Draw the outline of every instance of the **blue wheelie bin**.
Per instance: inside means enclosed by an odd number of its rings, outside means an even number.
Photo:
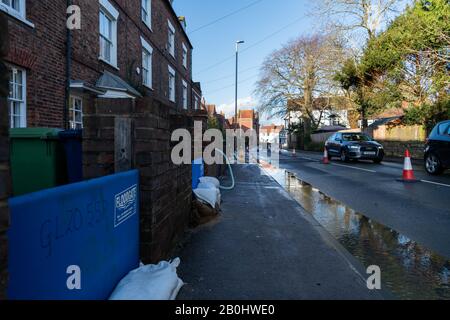
[[[82,160],[82,129],[78,130],[72,130],[62,131],[59,133],[59,137],[64,146],[67,161],[67,167],[68,183],[74,183],[83,181]]]

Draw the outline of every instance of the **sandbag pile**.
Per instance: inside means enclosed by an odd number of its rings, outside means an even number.
[[[197,189],[193,190],[195,198],[193,202],[191,221],[191,227],[196,227],[207,223],[213,220],[218,216],[220,212],[221,196],[220,187],[220,183],[218,179],[211,177],[202,177],[199,184]]]

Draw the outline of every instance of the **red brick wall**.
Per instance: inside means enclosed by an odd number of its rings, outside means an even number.
[[[170,107],[155,99],[149,98],[139,99],[135,104],[131,99],[97,99],[95,106],[85,118],[85,128],[83,134],[83,165],[85,178],[96,178],[114,173],[114,129],[116,116],[132,118],[132,139],[133,143],[131,159],[134,167],[140,171],[140,183],[141,199],[140,203],[141,259],[146,263],[153,263],[169,258],[171,252],[188,226],[190,214],[192,190],[192,173],[190,165],[175,166],[171,160],[171,151],[174,145],[171,141],[171,133],[178,128],[185,128],[192,130],[192,117],[183,114],[175,115],[170,115]]]
[[[6,60],[10,63],[27,70],[27,122],[29,126],[44,126],[63,127],[64,90],[65,86],[65,19],[66,5],[65,1],[53,0],[27,1],[27,19],[36,26],[33,28],[9,16],[10,49]]]
[[[172,16],[167,0],[152,0],[152,32],[141,19],[141,1],[109,0],[119,12],[118,33],[118,70],[99,60],[99,34],[98,25],[99,5],[98,1],[86,0],[75,0],[74,3],[80,6],[82,14],[82,29],[73,32],[73,57],[74,61],[72,79],[77,80],[87,80],[93,85],[105,69],[117,74],[141,92],[145,96],[156,98],[170,106],[182,109],[182,79],[188,83],[188,101],[191,101],[192,63],[191,56],[192,52],[188,40],[176,18]],[[153,91],[142,85],[142,75],[136,72],[137,67],[142,68],[142,54],[141,35],[153,47]],[[168,100],[168,67],[169,63],[177,72],[176,105]],[[168,19],[176,27],[176,60],[171,56],[166,49],[168,34]],[[188,69],[184,68],[182,64],[182,42],[189,48],[188,60]]]
[[[188,102],[192,101],[191,95],[192,71],[191,49],[187,38],[171,9],[168,0],[152,0],[152,32],[141,20],[140,6],[142,1],[116,0],[109,0],[120,13],[118,29],[118,71],[99,60],[99,0],[74,0],[73,4],[81,6],[82,30],[73,30],[73,63],[72,80],[84,80],[93,85],[105,69],[119,75],[144,94],[156,98],[170,105],[175,106],[167,100],[168,82],[168,63],[177,70],[177,80],[176,106],[181,109],[182,97],[182,78],[188,82]],[[6,61],[27,70],[27,126],[40,126],[63,127],[63,109],[65,104],[66,40],[66,1],[48,0],[32,1],[28,0],[26,18],[36,26],[33,28],[12,17],[8,17],[11,37],[11,47]],[[142,86],[142,76],[137,74],[136,67],[141,68],[142,50],[140,36],[142,36],[153,46],[153,91]],[[176,29],[176,61],[166,50],[168,31],[167,22],[169,18]],[[189,50],[187,71],[182,65],[182,41]]]

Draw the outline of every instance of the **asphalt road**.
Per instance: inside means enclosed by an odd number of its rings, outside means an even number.
[[[406,184],[396,180],[402,176],[403,164],[393,162],[385,162],[378,164],[366,161],[344,163],[339,160],[333,160],[328,166],[321,163],[322,155],[317,153],[303,152],[297,152],[295,156],[290,152],[283,151],[280,157],[280,168],[296,174],[298,178],[310,184],[329,196],[343,203],[364,215],[406,236],[427,248],[445,257],[450,258],[450,175],[448,171],[442,176],[434,177],[427,174],[419,163],[414,165],[415,172],[417,179],[422,181],[415,184]]]

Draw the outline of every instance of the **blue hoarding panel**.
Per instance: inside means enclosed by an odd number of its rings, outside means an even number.
[[[200,158],[196,160],[195,159],[192,165],[192,186],[193,190],[197,189],[199,183],[199,179],[204,176],[204,167],[203,160],[204,159]]]
[[[8,298],[13,299],[69,299],[88,299],[99,300],[108,298],[120,280],[130,271],[138,267],[139,263],[139,186],[137,170],[47,190],[15,198],[10,199],[11,225],[8,233],[9,241],[9,277]]]

